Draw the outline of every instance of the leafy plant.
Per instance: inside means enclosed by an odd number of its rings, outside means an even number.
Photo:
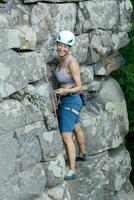
[[[127,105],[128,110],[128,114],[130,126],[130,132],[134,132],[134,20],[132,17],[132,26],[131,30],[129,34],[130,41],[128,45],[121,49],[120,52],[126,60],[127,61],[127,65],[123,67],[119,70],[115,72],[112,73],[112,76],[119,82],[121,87],[122,87],[125,97]],[[134,0],[132,0],[132,3],[134,7]],[[134,13],[133,14],[134,16]]]

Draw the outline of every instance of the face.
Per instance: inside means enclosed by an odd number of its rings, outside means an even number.
[[[57,45],[57,51],[60,57],[63,57],[69,54],[70,48],[69,46],[63,43],[58,42]]]

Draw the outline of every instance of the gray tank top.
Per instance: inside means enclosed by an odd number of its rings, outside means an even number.
[[[70,86],[75,86],[75,82],[72,76],[72,75],[65,73],[64,70],[67,66],[68,68],[69,61],[72,56],[70,55],[65,61],[63,67],[60,69],[58,66],[55,72],[55,75],[57,79],[60,84],[64,84]]]

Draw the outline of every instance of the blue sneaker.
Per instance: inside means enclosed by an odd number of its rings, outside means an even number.
[[[71,170],[70,169],[66,175],[65,174],[64,180],[72,180],[76,178],[76,174]]]
[[[76,161],[87,161],[87,155],[85,154],[83,154],[83,156],[78,155],[77,157],[76,155]]]

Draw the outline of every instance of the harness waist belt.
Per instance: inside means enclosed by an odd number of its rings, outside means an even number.
[[[77,115],[79,115],[79,112],[76,110],[72,108],[68,107],[63,107],[67,110],[71,110],[70,111]]]
[[[79,93],[72,93],[64,95],[63,96],[63,97],[74,96],[81,94]]]

